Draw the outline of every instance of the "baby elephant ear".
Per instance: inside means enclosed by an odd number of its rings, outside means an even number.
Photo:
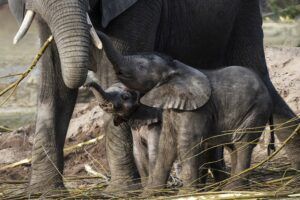
[[[161,84],[159,84],[143,96],[140,100],[142,104],[152,107],[166,109],[172,109],[183,110],[187,111],[190,110],[194,110],[203,106],[209,99],[211,95],[211,88],[210,83],[207,77],[201,72],[182,63],[176,60],[175,63],[178,73],[168,78],[169,79]]]

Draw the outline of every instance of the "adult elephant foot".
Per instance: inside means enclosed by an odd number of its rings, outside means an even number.
[[[36,170],[36,169],[32,171],[32,173],[30,183],[28,190],[28,193],[31,194],[45,194],[50,192],[51,194],[51,191],[65,191],[67,190],[64,184],[61,176],[54,171],[50,170],[53,168],[49,168],[42,171]]]
[[[28,188],[27,192],[29,199],[34,198],[46,199],[50,199],[59,198],[68,197],[70,194],[66,187],[65,187],[63,183],[58,183],[54,181],[53,183],[48,182],[49,185],[43,184],[33,184]]]
[[[30,184],[28,190],[28,194],[40,194],[45,195],[50,193],[57,194],[59,191],[65,193],[66,189],[63,183],[63,177],[62,177],[64,165],[64,160],[63,149],[68,126],[75,105],[77,94],[77,90],[65,90],[65,96],[70,97],[70,100],[65,100],[61,98],[57,98],[59,102],[48,99],[52,103],[39,102],[38,106],[39,108],[37,116],[36,129],[34,137],[33,146],[31,168],[31,173]]]
[[[106,188],[106,192],[129,191],[138,190],[142,188],[139,174],[136,166],[134,161],[133,152],[133,143],[131,130],[129,126],[124,123],[118,126],[115,126],[113,120],[109,120],[109,121],[105,130],[107,130],[106,135],[106,150],[107,158],[109,165],[111,173],[111,180],[108,187]]]
[[[292,165],[292,168],[299,170],[300,168],[300,160],[299,156],[300,152],[300,131],[298,125],[299,127],[300,122],[299,118],[295,115],[289,115],[289,117],[284,117],[281,115],[274,114],[275,130],[275,132],[277,137],[282,144],[291,136],[291,134],[295,133],[295,134],[291,139],[290,141],[285,144],[285,148],[284,149],[289,158]],[[298,130],[295,129],[298,127]]]

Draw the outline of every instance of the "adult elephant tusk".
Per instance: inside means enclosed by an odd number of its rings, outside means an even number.
[[[87,15],[87,21],[88,23],[91,27],[90,32],[92,39],[93,42],[96,47],[101,50],[103,48],[102,43],[99,37],[98,36],[96,31],[93,25],[92,24],[92,23],[88,14]]]
[[[35,15],[34,11],[30,10],[29,9],[26,13],[26,14],[22,23],[15,37],[14,36],[13,44],[16,44],[25,36],[31,25]]]

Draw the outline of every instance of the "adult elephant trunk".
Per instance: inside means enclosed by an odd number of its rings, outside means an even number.
[[[47,23],[54,37],[58,50],[61,63],[61,69],[64,82],[67,87],[72,89],[80,87],[85,82],[88,70],[90,49],[90,28],[87,22],[87,15],[88,1],[84,0],[80,0],[76,1],[72,0],[44,0],[42,1],[34,1],[32,7]]]

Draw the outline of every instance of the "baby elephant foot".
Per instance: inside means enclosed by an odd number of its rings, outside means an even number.
[[[249,181],[247,180],[240,180],[242,179],[235,180],[231,180],[229,179],[227,184],[223,187],[223,190],[230,191],[235,191],[244,190],[248,185],[249,187]]]
[[[193,186],[189,187],[183,187],[179,189],[178,195],[183,196],[187,195],[191,195],[198,192],[197,188]]]
[[[160,196],[167,196],[169,195],[169,191],[167,189],[163,188],[157,188],[153,189],[155,188],[149,189],[151,188],[145,188],[141,195],[139,196],[146,199],[155,197]]]
[[[148,182],[147,186],[144,189],[142,194],[140,195],[144,198],[148,198],[150,197],[163,195],[166,191],[165,186],[167,185],[162,185],[155,182]]]
[[[111,182],[107,187],[105,190],[106,193],[114,193],[130,191],[140,191],[142,188],[142,186],[140,182],[136,182],[128,181],[119,182],[111,181]]]

